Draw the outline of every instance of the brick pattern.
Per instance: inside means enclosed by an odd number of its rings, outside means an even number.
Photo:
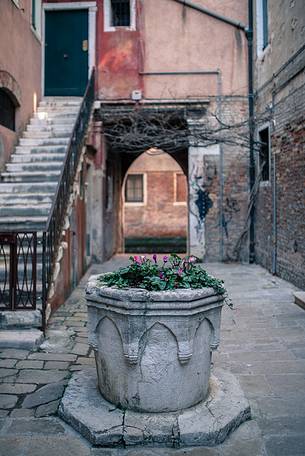
[[[305,170],[305,125],[304,121],[305,103],[305,84],[275,104],[274,111],[274,126],[271,136],[272,161],[271,176],[273,176],[274,167],[276,176],[275,191],[275,199],[277,207],[276,220],[277,235],[275,242],[277,257],[276,272],[280,276],[302,288],[305,288],[305,276],[304,272],[305,262],[305,230],[304,219],[305,197],[305,184],[304,180]],[[269,186],[261,187],[256,208],[256,257],[258,262],[270,270],[272,263],[273,240],[272,235],[272,210],[273,206],[272,198],[274,182],[272,178]]]
[[[205,164],[206,182],[209,195],[213,202],[213,206],[208,213],[206,219],[206,230],[205,234],[206,238],[206,261],[221,261],[240,260],[247,261],[248,257],[248,246],[245,240],[241,250],[236,254],[235,249],[236,243],[242,232],[245,224],[248,204],[248,163],[249,157],[248,150],[238,145],[229,145],[226,143],[221,146],[223,157],[223,191],[221,191],[221,156],[205,156]],[[232,97],[224,97],[221,102],[221,120],[230,126],[247,119],[247,109],[248,105],[247,100],[242,98],[236,99]],[[227,139],[232,138],[235,131],[227,131]],[[215,110],[215,106],[211,106],[211,111]]]
[[[175,192],[174,188],[175,180],[175,172],[166,171],[155,172],[151,171],[147,173],[147,203],[144,205],[132,205],[125,206],[125,237],[138,237],[142,238],[149,237],[186,237],[187,225],[187,205],[175,205]]]

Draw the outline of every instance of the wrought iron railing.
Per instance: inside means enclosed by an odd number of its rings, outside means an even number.
[[[68,146],[59,182],[57,187],[55,196],[47,222],[46,229],[43,233],[43,237],[42,244],[43,248],[42,255],[42,306],[43,324],[45,324],[45,316],[47,300],[48,295],[52,281],[53,272],[61,240],[67,210],[79,161],[93,105],[95,93],[95,71],[93,68],[85,93]]]
[[[0,310],[32,310],[36,309],[36,304],[37,298],[36,294],[37,280],[37,232],[19,232],[17,233],[0,233]]]
[[[38,300],[42,301],[42,325],[44,330],[46,321],[46,306],[52,280],[52,276],[60,245],[70,197],[73,190],[73,185],[89,122],[95,95],[95,72],[93,68],[67,149],[62,170],[46,226],[43,232],[33,231],[29,232],[21,231],[16,232],[10,231],[0,233],[0,310],[20,310],[35,309]],[[39,249],[38,253],[41,257],[42,268],[39,272],[39,283],[37,279],[37,245]]]

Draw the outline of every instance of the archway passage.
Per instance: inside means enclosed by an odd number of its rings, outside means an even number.
[[[102,142],[104,150],[104,167],[105,171],[104,180],[103,221],[102,244],[104,258],[109,258],[112,254],[125,252],[124,213],[125,183],[130,168],[141,154],[154,155],[150,152],[157,150],[154,163],[160,164],[160,156],[168,156],[175,165],[171,175],[172,188],[171,192],[172,206],[174,202],[174,172],[184,175],[185,182],[187,182],[189,167],[189,139],[187,123],[185,118],[186,112],[178,106],[166,107],[162,109],[155,106],[129,106],[104,103],[95,115],[95,120],[101,123]],[[190,214],[188,210],[188,202],[184,201],[184,214],[179,219],[183,220],[183,233],[172,230],[167,236],[154,233],[149,236],[143,229],[142,218],[135,213],[133,221],[141,230],[140,238],[145,239],[139,251],[146,253],[157,252],[156,239],[161,237],[166,245],[164,248],[160,247],[161,251],[183,253],[189,250],[189,236],[188,229]],[[173,218],[167,214],[159,203],[158,217],[167,220],[168,225],[174,226]],[[178,246],[169,242],[172,237],[182,237],[183,246],[178,249]],[[135,247],[126,246],[128,251],[135,251]],[[160,188],[157,195],[161,195]],[[153,245],[150,250],[149,243]],[[155,183],[154,188],[159,188]],[[96,226],[97,231],[101,228]]]
[[[124,251],[128,253],[166,253],[170,252],[183,253],[187,252],[188,211],[187,178],[181,167],[173,157],[159,149],[149,149],[135,159],[127,171],[123,183],[122,195],[123,203],[123,227]]]

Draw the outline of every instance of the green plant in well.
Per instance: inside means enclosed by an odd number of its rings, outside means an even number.
[[[140,288],[151,291],[160,291],[180,289],[198,289],[210,287],[214,289],[218,294],[224,295],[226,292],[222,280],[217,279],[207,273],[203,268],[196,264],[197,258],[193,256],[182,258],[175,254],[162,257],[162,260],[159,264],[157,255],[153,255],[152,260],[143,256],[130,256],[131,264],[114,272],[108,273],[99,277],[99,283],[110,287],[127,288]]]

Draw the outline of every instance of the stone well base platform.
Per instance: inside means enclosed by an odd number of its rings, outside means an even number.
[[[236,378],[227,371],[215,369],[210,381],[210,393],[207,400],[189,409],[172,413],[141,413],[119,409],[104,399],[97,389],[96,369],[88,369],[84,371],[75,373],[71,379],[63,397],[59,410],[60,416],[76,430],[95,445],[108,447],[121,445],[126,446],[139,445],[173,447],[194,446],[212,446],[222,443],[231,431],[235,429],[243,422],[251,418],[250,407]]]

